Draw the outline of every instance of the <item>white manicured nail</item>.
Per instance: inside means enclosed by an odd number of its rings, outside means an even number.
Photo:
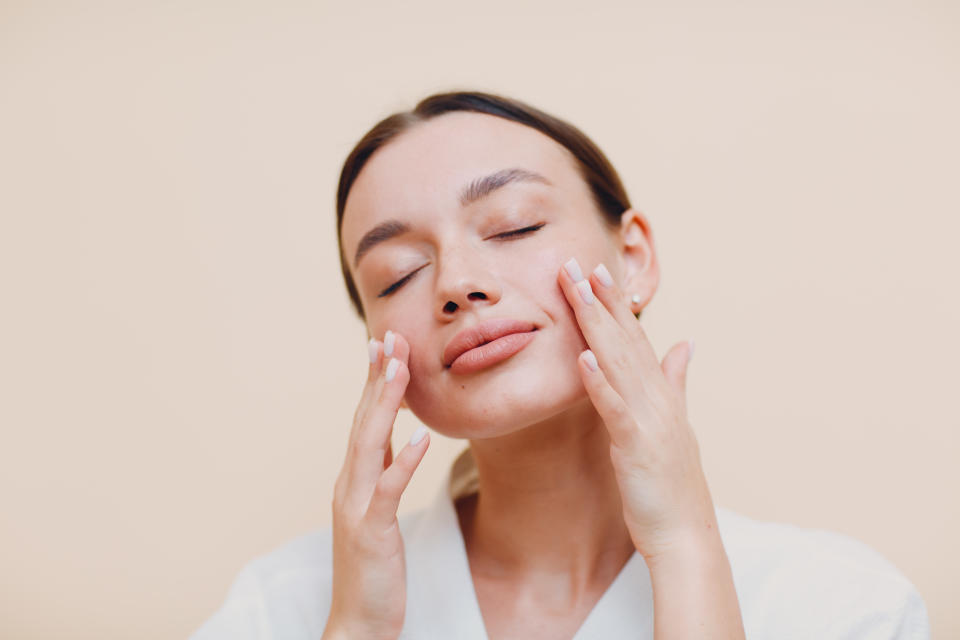
[[[415,431],[412,435],[410,441],[410,445],[417,445],[425,437],[427,433],[427,428],[421,424]]]
[[[594,269],[594,273],[600,281],[605,287],[609,287],[613,285],[613,280],[611,275],[603,263],[601,263]]]
[[[583,280],[582,272],[578,263],[575,258],[571,258],[570,260],[566,262],[564,266],[566,270],[572,279],[576,282]]]
[[[384,352],[387,357],[392,355],[395,343],[395,335],[392,331],[388,330],[385,335],[384,342]]]
[[[368,343],[368,350],[370,362],[372,364],[376,362],[378,357],[378,353],[379,349],[375,339],[371,338]]]
[[[594,353],[590,350],[586,350],[584,353],[584,358],[588,366],[592,371],[596,371],[598,368],[598,362]]]
[[[392,381],[396,374],[400,364],[399,360],[395,358],[391,358],[386,369],[385,377],[387,382]]]
[[[593,304],[594,300],[594,295],[589,281],[584,279],[576,283],[576,286],[579,291],[582,298],[586,304]]]

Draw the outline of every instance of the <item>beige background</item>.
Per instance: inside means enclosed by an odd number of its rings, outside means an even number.
[[[0,635],[4,638],[183,638],[214,612],[243,563],[299,534],[329,524],[331,494],[366,368],[365,329],[350,311],[337,262],[333,198],[340,164],[356,140],[380,118],[436,90],[476,87],[518,97],[573,122],[596,140],[622,174],[634,204],[650,216],[663,270],[662,285],[644,320],[659,353],[691,335],[698,345],[689,377],[690,412],[716,502],[750,516],[844,532],[878,549],[917,585],[929,607],[935,638],[959,637],[956,540],[960,539],[958,377],[960,198],[960,13],[955,2],[801,2],[539,3],[485,2],[454,9],[444,2],[362,3],[115,2],[0,3],[0,427]],[[436,437],[401,507],[414,510],[430,500],[462,442]],[[417,422],[404,412],[394,442],[406,440]]]

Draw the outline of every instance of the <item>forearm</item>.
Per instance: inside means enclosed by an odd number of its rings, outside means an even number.
[[[654,639],[659,640],[703,639],[718,640],[744,640],[745,634],[729,561],[718,533],[701,540],[678,546],[674,551],[647,560],[653,590],[654,608]]]

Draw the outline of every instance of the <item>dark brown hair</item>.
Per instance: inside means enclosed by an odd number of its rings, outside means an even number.
[[[423,99],[410,111],[398,112],[377,123],[356,145],[345,160],[340,176],[337,194],[337,233],[341,266],[347,289],[356,312],[363,320],[365,316],[356,286],[350,274],[340,235],[349,190],[365,164],[376,151],[397,136],[418,124],[445,113],[460,111],[484,113],[514,121],[531,127],[545,134],[570,151],[576,159],[580,174],[589,187],[594,201],[603,219],[613,228],[619,228],[621,214],[630,208],[628,197],[617,173],[604,154],[587,136],[574,126],[522,102],[494,94],[470,91],[458,91],[435,94]]]

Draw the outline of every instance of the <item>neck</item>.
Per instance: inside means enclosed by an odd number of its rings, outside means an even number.
[[[623,518],[621,498],[610,458],[608,432],[588,398],[563,413],[505,436],[471,441],[471,449],[478,471],[479,491],[475,498],[464,501],[458,508],[467,549],[471,559],[482,558],[482,564],[493,577],[529,574],[563,574],[575,583],[586,584],[616,575],[635,550]]]

